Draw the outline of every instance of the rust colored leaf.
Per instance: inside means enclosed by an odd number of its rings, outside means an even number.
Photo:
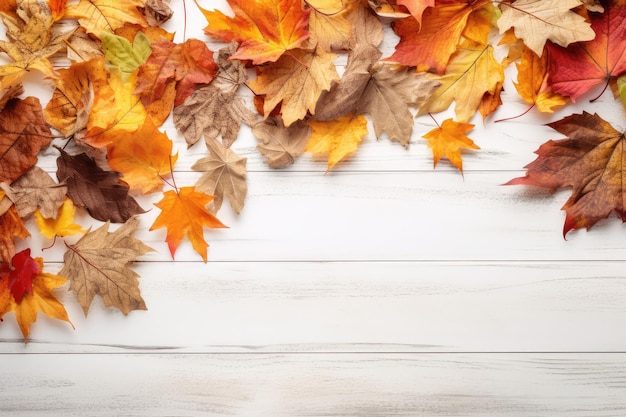
[[[48,146],[52,139],[52,134],[45,121],[40,101],[34,97],[28,97],[24,100],[18,99],[9,100],[0,114],[0,182],[11,183],[29,170],[37,161],[37,155],[41,149]]]
[[[462,123],[458,123],[450,119],[445,119],[441,125],[422,136],[426,139],[433,153],[433,167],[437,167],[436,166],[441,157],[446,157],[458,170],[462,172],[462,162],[461,149],[480,149],[466,134],[474,128],[474,124]]]
[[[109,232],[109,222],[85,235],[75,245],[67,245],[68,249],[64,256],[64,266],[58,274],[70,280],[70,289],[76,292],[77,297],[86,317],[95,295],[100,296],[107,307],[115,307],[126,315],[134,310],[147,310],[146,306],[139,289],[138,274],[128,267],[138,257],[154,250],[134,237],[139,221],[135,217],[131,217],[127,222],[113,232]]]
[[[561,189],[572,188],[572,194],[562,208],[567,212],[563,232],[564,236],[571,230],[593,227],[598,221],[607,217],[613,212],[626,222],[626,214],[624,203],[626,199],[623,180],[625,159],[625,134],[616,130],[598,115],[585,112],[572,115],[547,125],[567,137],[567,139],[551,140],[541,145],[537,151],[537,159],[525,167],[527,171],[526,176],[513,179],[507,183],[534,186],[545,188],[553,192]]]
[[[31,235],[26,228],[22,220],[18,214],[15,206],[11,206],[4,214],[0,216],[0,261],[2,262],[9,263],[15,254],[15,238],[25,239]]]
[[[172,190],[165,192],[162,200],[154,205],[162,210],[149,230],[155,230],[161,228],[167,228],[166,240],[172,257],[186,235],[195,251],[207,262],[207,249],[209,245],[204,238],[204,226],[212,228],[226,228],[217,218],[206,209],[207,204],[215,197],[197,191],[192,187],[183,187],[177,192]]]

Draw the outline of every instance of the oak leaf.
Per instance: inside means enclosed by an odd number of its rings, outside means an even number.
[[[13,268],[8,268],[0,263],[0,318],[10,311],[14,313],[16,320],[25,340],[29,337],[31,325],[35,322],[40,311],[49,317],[71,323],[64,307],[53,294],[52,290],[65,284],[66,279],[43,271],[43,259],[30,257],[30,249],[26,249],[13,257]],[[11,279],[16,275],[21,275],[23,279],[30,280],[29,291],[23,293],[22,297],[18,299],[12,294]]]
[[[331,169],[340,161],[355,151],[368,132],[367,127],[367,119],[361,115],[355,116],[350,114],[333,121],[309,121],[312,133],[307,143],[305,150],[315,155],[327,155],[328,159],[328,164],[326,174]]]
[[[553,192],[561,189],[572,188],[572,194],[562,208],[567,212],[563,230],[564,237],[570,230],[591,227],[614,212],[621,217],[622,221],[626,221],[626,212],[624,204],[626,199],[623,181],[623,169],[625,157],[625,134],[615,129],[598,115],[584,112],[569,116],[547,125],[567,137],[567,139],[551,140],[541,145],[536,152],[538,158],[526,166],[527,172],[525,176],[513,179],[507,183],[534,186],[546,188]]]
[[[197,191],[192,187],[182,187],[178,191],[170,190],[164,193],[163,199],[154,205],[162,210],[150,228],[150,230],[155,230],[163,227],[167,228],[166,241],[172,257],[174,257],[175,253],[185,236],[189,239],[194,250],[207,262],[207,251],[208,245],[204,238],[204,226],[212,228],[226,228],[217,218],[206,209],[207,204],[215,197]]]
[[[0,215],[0,261],[2,262],[9,263],[15,254],[15,238],[25,239],[31,235],[26,228],[22,219],[18,214],[15,206],[11,206],[4,214]]]
[[[0,115],[0,182],[11,183],[29,170],[38,160],[37,155],[41,149],[47,147],[52,139],[52,134],[44,119],[43,111],[39,99],[31,96],[24,99],[12,99],[8,101]]]
[[[596,35],[584,17],[570,10],[582,4],[581,0],[517,0],[512,3],[501,2],[500,6],[503,10],[497,24],[501,34],[513,27],[517,37],[523,39],[526,45],[539,56],[542,56],[545,43],[549,40],[556,44],[566,47],[571,43],[592,40]]]
[[[86,234],[74,245],[65,244],[68,248],[64,256],[64,266],[58,274],[70,280],[70,289],[76,292],[77,299],[86,317],[95,296],[100,296],[107,307],[115,307],[126,315],[134,310],[147,310],[146,306],[139,289],[138,276],[129,266],[138,257],[154,250],[134,237],[139,222],[136,217],[131,217],[123,225],[113,232],[108,232],[109,222],[99,228]]]
[[[41,212],[37,211],[35,213],[35,221],[42,235],[51,239],[57,236],[61,237],[74,235],[80,233],[85,233],[85,230],[79,225],[73,222],[76,210],[71,200],[67,198],[62,205],[55,217],[51,218],[44,217]]]
[[[85,154],[71,155],[59,148],[60,154],[57,160],[57,177],[60,182],[67,184],[68,190],[67,194],[76,206],[85,208],[93,218],[103,221],[110,221],[114,223],[123,223],[133,216],[145,212],[129,194],[129,187],[119,181],[121,174],[111,171],[105,171],[97,165],[95,161]]]
[[[420,106],[417,114],[435,113],[445,110],[451,105],[452,101],[456,101],[455,110],[457,121],[464,123],[470,120],[479,108],[485,93],[495,94],[499,86],[504,80],[504,72],[501,64],[496,61],[493,52],[493,48],[490,44],[481,49],[463,48],[456,52],[449,62],[445,75],[430,77],[442,83],[439,88],[433,93],[429,99]]]
[[[219,72],[212,83],[195,91],[184,103],[174,109],[173,118],[176,127],[184,136],[188,146],[193,146],[204,134],[205,140],[214,139],[221,135],[223,144],[228,148],[237,139],[241,122],[252,125],[258,117],[250,110],[246,106],[242,98],[237,95],[240,86],[246,82],[247,78],[246,70],[241,61],[229,59],[234,51],[235,45],[220,49],[218,56],[218,62]]]
[[[171,173],[177,159],[177,155],[172,155],[173,144],[166,134],[158,130],[151,118],[147,118],[143,126],[137,131],[131,134],[119,134],[111,138],[112,142],[107,147],[108,164],[114,170],[122,174],[122,180],[128,184],[131,190],[139,190],[145,194],[161,189],[163,185],[163,178]]]
[[[144,6],[143,0],[80,0],[79,4],[73,4],[67,7],[65,13],[65,17],[77,19],[80,25],[97,38],[100,38],[103,32],[113,33],[115,29],[119,28],[128,23],[137,24],[144,26],[148,25],[139,9]]]
[[[152,44],[152,52],[145,64],[139,67],[138,79],[135,93],[139,95],[157,125],[161,124],[171,112],[172,105],[176,107],[182,104],[193,92],[198,84],[209,84],[218,72],[218,68],[213,59],[213,52],[207,48],[206,44],[196,39],[188,39],[185,43],[177,44],[168,40],[162,40]]]
[[[221,206],[224,198],[228,199],[232,207],[238,215],[243,208],[246,195],[247,195],[246,171],[246,158],[239,157],[235,152],[230,149],[225,147],[215,139],[207,139],[206,144],[209,151],[210,155],[199,160],[192,166],[192,169],[203,173],[195,185],[195,190],[202,193],[215,196],[207,207],[212,213],[217,213]]]
[[[529,48],[525,48],[522,54],[521,61],[516,65],[518,72],[517,83],[514,83],[516,89],[521,97],[528,103],[536,106],[539,111],[544,112],[554,112],[553,107],[565,105],[568,101],[567,98],[555,93],[549,88],[548,81],[548,54],[545,54],[540,57]]]
[[[278,105],[282,103],[281,107],[282,115],[285,126],[289,126],[296,121],[304,119],[308,112],[314,113],[317,101],[322,91],[330,89],[332,81],[339,78],[333,61],[337,57],[318,48],[306,50],[299,49],[293,51],[287,56],[281,57],[278,61],[259,68],[257,78],[247,83],[257,95],[266,95],[263,107],[265,119]]]
[[[234,41],[240,44],[237,52],[233,55],[231,59],[251,60],[254,65],[258,65],[268,62],[274,62],[287,51],[300,47],[309,36],[308,27],[310,10],[303,10],[301,0],[257,0],[253,2],[246,0],[227,0],[235,15],[234,17],[228,17],[218,10],[212,11],[205,10],[199,7],[208,22],[208,26],[203,30],[209,35],[228,43]]]
[[[4,183],[0,183],[0,188],[4,190],[7,196],[15,205],[18,215],[24,219],[32,215],[35,211],[39,211],[46,217],[54,217],[63,203],[67,192],[67,187],[63,184],[56,183],[48,173],[37,166],[33,166],[22,176],[17,180],[10,184]]]
[[[257,148],[261,154],[265,157],[268,165],[272,168],[283,168],[294,163],[295,159],[303,153],[306,145],[311,133],[311,129],[305,121],[298,121],[285,128],[281,118],[277,117],[271,117],[266,120],[257,124],[252,128],[252,132],[259,142]]]
[[[626,2],[613,1],[603,14],[591,14],[591,26],[597,36],[592,41],[575,43],[567,48],[548,44],[550,54],[549,83],[553,91],[562,95],[570,97],[573,102],[597,85],[603,83],[612,84],[618,76],[626,72]]]
[[[422,136],[426,139],[433,153],[433,167],[437,167],[436,166],[441,157],[446,157],[459,171],[463,172],[462,163],[461,149],[480,149],[466,134],[474,128],[474,124],[462,123],[458,123],[450,119],[445,119],[441,125]]]

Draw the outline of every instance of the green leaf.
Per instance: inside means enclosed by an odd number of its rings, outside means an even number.
[[[103,48],[105,52],[105,56],[108,62],[117,67],[122,73],[124,80],[141,65],[146,62],[152,51],[148,37],[143,32],[137,32],[132,44],[125,38],[109,33],[103,32],[101,36]]]

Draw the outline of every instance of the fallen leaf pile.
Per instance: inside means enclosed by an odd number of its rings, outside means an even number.
[[[453,107],[454,115],[422,135],[433,154],[434,166],[444,157],[462,173],[462,151],[480,149],[469,136],[477,113],[487,122],[500,106],[506,67],[515,64],[519,97],[535,111],[548,112],[609,87],[618,102],[626,103],[626,0],[227,0],[231,10],[211,10],[194,0],[207,23],[203,36],[178,42],[161,25],[173,15],[167,0],[18,0],[0,3],[0,16],[7,36],[0,44],[6,63],[0,65],[0,317],[12,311],[26,340],[38,312],[69,322],[65,309],[51,291],[67,281],[86,315],[95,296],[123,313],[146,308],[132,262],[153,250],[135,237],[139,216],[151,208],[139,205],[137,195],[159,195],[158,216],[149,231],[163,229],[172,258],[185,238],[204,262],[208,260],[206,230],[226,227],[216,216],[225,199],[236,214],[243,210],[247,192],[246,161],[231,149],[244,123],[258,140],[258,150],[272,169],[292,165],[304,152],[327,158],[327,172],[356,152],[372,125],[374,135],[410,147],[415,117],[432,117]],[[599,117],[583,112],[548,125],[568,138],[543,144],[525,176],[509,182],[555,189],[574,189],[566,205],[565,231],[594,225],[614,211],[626,221],[623,184],[624,136]],[[207,152],[191,168],[201,174],[196,184],[177,184],[174,175],[178,155],[162,126],[170,118],[189,148],[203,139]],[[27,249],[16,253],[16,244],[30,236],[26,224],[32,221],[53,246],[60,238],[67,249],[59,276],[43,272],[45,265]],[[23,80],[31,72],[39,72],[51,86],[48,97],[26,96]],[[56,179],[36,165],[42,150],[58,154]],[[394,52],[386,57],[380,50],[386,26],[398,36]],[[89,231],[74,221],[77,210],[105,224]],[[217,52],[207,48],[207,41],[224,43]],[[342,71],[336,68],[341,57],[348,60]]]

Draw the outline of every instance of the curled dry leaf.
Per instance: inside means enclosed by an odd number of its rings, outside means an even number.
[[[168,0],[146,0],[144,8],[144,16],[149,26],[158,26],[164,23],[170,19],[173,15],[173,11],[169,5],[170,1]]]
[[[281,117],[271,117],[266,120],[257,124],[252,128],[252,132],[259,142],[257,148],[261,154],[265,157],[268,165],[272,168],[283,168],[293,164],[296,158],[304,152],[306,145],[311,133],[311,129],[305,121],[298,121],[286,128],[283,124]]]
[[[76,295],[86,317],[93,299],[96,295],[100,296],[107,307],[115,307],[125,314],[135,310],[147,310],[146,306],[139,289],[138,274],[128,267],[138,257],[154,250],[134,237],[139,221],[134,217],[130,217],[127,222],[113,232],[108,232],[109,222],[99,228],[86,234],[74,245],[65,244],[68,248],[64,256],[64,266],[58,274],[70,280],[70,289],[76,292]]]

